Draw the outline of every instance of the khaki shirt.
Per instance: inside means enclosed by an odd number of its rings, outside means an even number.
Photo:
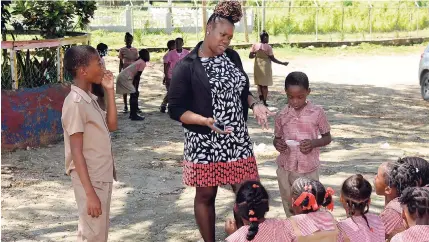
[[[75,169],[72,157],[70,143],[70,136],[76,133],[83,133],[83,155],[85,159],[90,179],[93,181],[112,182],[116,178],[111,143],[110,133],[106,121],[106,114],[99,106],[95,95],[86,92],[72,84],[70,94],[65,98],[62,110],[62,124],[64,132],[65,160],[66,175],[70,175],[71,171]],[[72,176],[75,178],[79,178],[77,173],[73,171]]]

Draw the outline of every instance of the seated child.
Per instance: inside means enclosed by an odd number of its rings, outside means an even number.
[[[339,231],[336,225],[336,221],[330,212],[326,211],[319,211],[322,206],[332,211],[334,204],[332,196],[334,192],[331,187],[326,189],[319,181],[304,177],[300,177],[293,183],[291,191],[292,199],[292,209],[295,216],[290,217],[289,220],[291,222],[293,230],[293,242],[333,242],[337,241]]]
[[[403,191],[399,201],[403,209],[403,213],[406,220],[406,226],[408,229],[395,235],[390,242],[424,242],[429,241],[429,187],[410,187]]]
[[[292,229],[290,222],[286,220],[272,219],[266,219],[265,214],[269,209],[269,197],[267,192],[260,182],[254,181],[248,181],[243,183],[237,193],[234,209],[237,211],[245,225],[238,229],[234,220],[227,220],[225,227],[226,232],[230,236],[225,240],[228,242],[245,242],[250,241],[259,242],[285,242],[292,241],[291,233]]]
[[[341,242],[345,241],[350,242],[385,242],[385,232],[384,225],[379,216],[374,214],[368,213],[370,202],[370,198],[372,191],[372,186],[361,174],[357,174],[350,177],[345,180],[342,186],[340,200],[347,214],[347,219],[340,221],[337,225],[340,231],[337,242]]]
[[[405,230],[404,221],[402,217],[402,208],[399,202],[399,198],[405,188],[417,186],[419,179],[415,167],[407,163],[398,163],[400,162],[391,163],[385,162],[380,165],[374,182],[375,186],[376,194],[385,197],[385,210],[379,215],[384,224],[386,235],[386,239],[391,239],[395,234]]]
[[[416,157],[405,157],[398,160],[399,163],[407,163],[413,165],[416,169],[419,179],[419,186],[424,186],[429,185],[429,162],[422,158]]]

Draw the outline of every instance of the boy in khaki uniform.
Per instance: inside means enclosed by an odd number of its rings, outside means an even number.
[[[114,95],[113,74],[105,70],[98,53],[92,46],[73,46],[65,53],[64,62],[64,69],[72,75],[75,83],[71,87],[71,91],[64,101],[62,112],[62,124],[64,131],[65,159],[66,172],[71,178],[79,213],[78,234],[77,241],[107,241],[109,225],[109,214],[113,179],[116,180],[113,156],[111,147],[110,132],[117,129],[117,113]],[[97,97],[89,91],[92,84],[102,84],[107,98],[107,114],[101,109],[97,102]]]

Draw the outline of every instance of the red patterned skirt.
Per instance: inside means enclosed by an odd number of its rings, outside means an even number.
[[[183,161],[183,183],[189,186],[198,187],[203,187],[218,186],[230,184],[237,184],[247,180],[259,180],[256,160],[253,156],[249,158],[230,162],[213,162],[206,164],[195,163],[187,161]]]

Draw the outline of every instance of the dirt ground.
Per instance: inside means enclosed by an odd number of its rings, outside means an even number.
[[[363,56],[296,57],[290,60],[290,67],[274,66],[275,81],[270,93],[270,106],[274,109],[284,107],[283,80],[289,71],[300,70],[307,72],[310,78],[312,91],[310,98],[314,103],[324,106],[332,127],[333,142],[322,151],[321,181],[327,186],[332,186],[337,192],[343,180],[351,174],[360,173],[372,181],[377,168],[381,162],[407,155],[429,158],[429,103],[422,100],[420,96],[417,75],[419,52],[407,55]],[[162,76],[160,63],[144,71],[142,79],[141,103],[147,119],[143,123],[131,122],[125,114],[119,113],[119,130],[111,134],[119,181],[114,183],[111,211],[110,241],[198,241],[200,237],[193,216],[193,203],[194,189],[184,187],[181,182],[181,166],[183,147],[183,130],[180,125],[158,111],[164,92],[161,82]],[[43,148],[33,148],[2,154],[2,165],[9,164],[10,168],[2,167],[2,187],[12,186],[2,189],[1,228],[2,241],[74,241],[77,227],[77,211],[69,177],[64,175],[64,148],[62,142]],[[285,217],[281,204],[275,172],[276,167],[275,160],[277,154],[272,145],[272,130],[262,131],[251,117],[248,127],[254,143],[262,181],[271,194],[269,217]],[[233,194],[229,188],[220,188],[217,200],[217,240],[224,240],[223,224],[225,219],[232,216]],[[371,211],[379,212],[383,205],[382,199],[374,194]],[[109,56],[106,61],[110,70],[117,71],[117,59]],[[334,214],[340,218],[345,215],[337,200]],[[252,81],[252,62],[246,61],[245,67]],[[122,110],[122,100],[118,97],[118,110]]]

